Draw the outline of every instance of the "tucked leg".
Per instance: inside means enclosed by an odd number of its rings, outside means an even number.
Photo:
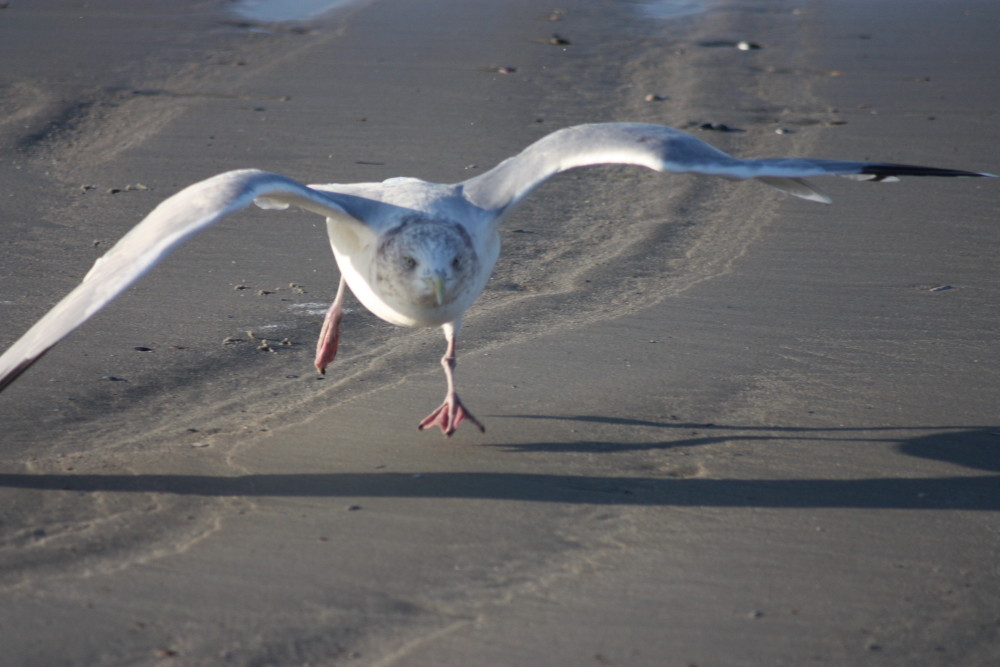
[[[342,306],[346,289],[346,280],[341,276],[337,294],[326,315],[317,346],[315,361],[315,365],[320,374],[325,374],[325,369],[335,358],[339,344],[340,324],[343,314]]]
[[[467,419],[478,427],[481,432],[485,432],[485,427],[465,408],[455,390],[454,381],[454,371],[456,364],[456,349],[457,327],[447,323],[443,328],[447,342],[446,351],[441,361],[447,380],[447,391],[443,404],[419,423],[418,428],[422,430],[437,425],[447,437],[451,436],[462,422]]]

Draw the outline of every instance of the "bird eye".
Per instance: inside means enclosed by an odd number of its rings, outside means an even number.
[[[417,262],[414,258],[410,256],[403,257],[403,263],[406,269],[415,269]]]
[[[461,257],[457,256],[453,259],[452,263],[452,267],[457,270],[461,268],[462,264],[462,260]]]

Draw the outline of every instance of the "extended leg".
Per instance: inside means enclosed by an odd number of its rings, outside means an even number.
[[[326,315],[317,346],[315,365],[320,374],[325,374],[325,370],[328,364],[334,360],[338,348],[340,331],[339,327],[343,312],[342,307],[346,286],[346,281],[342,275],[336,296]]]
[[[454,388],[454,371],[456,364],[456,328],[449,324],[443,327],[447,342],[446,351],[441,361],[447,380],[447,391],[443,404],[419,423],[418,428],[422,430],[434,426],[440,427],[445,436],[450,437],[462,422],[467,419],[478,427],[481,432],[485,432],[485,428],[471,413],[466,410]]]

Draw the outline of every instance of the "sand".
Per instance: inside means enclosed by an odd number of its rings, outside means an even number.
[[[990,664],[1000,646],[996,573],[999,451],[995,181],[824,182],[836,204],[824,208],[761,187],[609,168],[566,175],[543,187],[507,226],[503,264],[462,333],[458,379],[463,397],[489,430],[463,429],[450,441],[414,427],[443,395],[440,333],[396,330],[353,306],[344,323],[344,349],[323,381],[310,371],[311,346],[337,282],[319,218],[248,210],[199,237],[36,365],[0,398],[4,434],[0,457],[0,664],[714,665],[803,664]],[[634,3],[563,2],[557,23],[537,3],[375,2],[351,6],[324,20],[272,27],[241,24],[214,2],[38,2],[3,8],[2,161],[0,344],[7,345],[73,285],[96,257],[164,197],[195,180],[231,168],[257,166],[311,182],[375,180],[403,174],[454,182],[491,165],[551,130],[583,121],[642,120],[682,127],[721,122],[741,132],[705,132],[706,139],[738,154],[868,158],[997,172],[995,5],[984,0],[954,2],[716,3],[700,14],[654,21]],[[764,47],[748,51],[711,44],[745,39]],[[39,35],[61,46],[39,57]],[[275,341],[274,353],[259,351],[253,337]]]

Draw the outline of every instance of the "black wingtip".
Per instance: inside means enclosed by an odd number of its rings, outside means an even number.
[[[0,379],[0,393],[11,384],[24,372],[44,355],[49,350],[46,350],[32,358],[24,360],[12,369]]]
[[[998,177],[993,174],[941,168],[889,163],[873,163],[865,166],[859,173],[874,176],[873,181],[895,176],[923,176],[946,177]]]

